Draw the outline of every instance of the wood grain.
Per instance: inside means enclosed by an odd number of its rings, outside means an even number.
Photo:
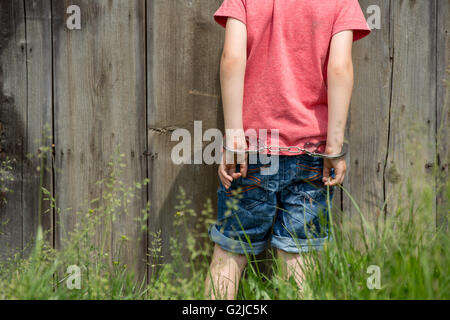
[[[26,117],[27,111],[26,60],[26,44],[25,13],[22,1],[1,1],[0,6],[0,96],[0,161],[11,160],[13,182],[9,180],[1,182],[0,207],[0,256],[4,258],[13,250],[23,250],[23,238],[24,208],[22,200],[24,183],[23,178],[25,136],[27,121]],[[6,188],[12,191],[5,192]]]
[[[436,121],[437,159],[437,199],[437,227],[448,228],[448,223],[449,201],[447,188],[449,177],[450,149],[449,151],[450,133],[449,127],[450,125],[450,34],[450,24],[449,20],[450,14],[450,1],[437,1],[437,68],[437,117]]]
[[[53,103],[52,90],[52,57],[51,0],[26,0],[25,4],[26,24],[26,60],[27,108],[24,151],[23,186],[23,195],[24,217],[23,226],[25,243],[30,242],[34,237],[37,227],[40,223],[46,234],[46,238],[51,245],[53,242],[53,232],[54,228],[53,215],[50,204],[42,192],[41,187],[46,188],[49,192],[53,192],[52,143],[52,107]]]
[[[347,168],[348,172],[344,186],[355,200],[365,218],[373,222],[378,221],[383,215],[382,209],[384,201],[384,174],[387,151],[389,128],[389,108],[391,92],[391,80],[392,74],[389,7],[390,2],[386,0],[368,1],[364,0],[359,2],[364,12],[371,5],[378,5],[381,10],[381,30],[373,29],[371,34],[366,38],[355,43],[353,53],[355,81],[347,128],[347,137],[350,144],[349,153],[347,157]],[[358,221],[358,226],[360,221],[357,210],[349,197],[344,193],[343,199],[344,219],[347,218],[347,223]]]
[[[100,245],[103,241],[113,260],[119,260],[133,267],[138,274],[143,275],[146,269],[146,240],[136,219],[140,217],[146,201],[145,189],[138,190],[134,193],[139,199],[133,199],[128,205],[111,210],[111,201],[105,201],[89,206],[82,203],[98,198],[104,199],[110,191],[105,184],[97,186],[96,181],[108,178],[112,171],[108,165],[118,146],[124,155],[122,161],[126,166],[119,178],[126,187],[146,178],[146,164],[143,154],[145,150],[145,107],[146,96],[145,81],[145,26],[143,1],[60,1],[54,2],[53,12],[54,20],[54,83],[55,101],[54,114],[55,122],[56,184],[57,204],[62,210],[57,227],[57,246],[61,246],[62,242],[80,221],[77,211],[86,211],[88,207],[98,208],[109,204],[109,208],[101,209],[100,213],[112,210],[96,233],[96,242]],[[65,25],[65,9],[74,3],[82,9],[82,30],[68,30]],[[117,199],[120,191],[113,196]]]
[[[213,165],[197,164],[175,165],[171,159],[171,149],[177,142],[171,142],[171,131],[176,128],[186,128],[193,135],[194,120],[202,120],[203,131],[209,128],[223,128],[220,104],[219,66],[224,30],[213,21],[212,14],[220,5],[220,1],[171,1],[157,0],[148,2],[148,48],[149,52],[148,67],[148,136],[150,157],[149,158],[149,174],[150,180],[149,194],[152,210],[149,228],[153,233],[161,229],[163,245],[162,255],[170,261],[169,238],[174,235],[173,220],[180,186],[186,191],[187,198],[192,201],[192,208],[199,212],[208,197],[216,204],[216,191],[218,186],[217,167]]]
[[[425,189],[435,193],[434,182],[431,167],[435,159],[436,151],[436,11],[436,1],[391,1],[392,38],[394,42],[393,63],[392,92],[390,112],[388,154],[385,175],[385,189],[388,200],[388,214],[397,214],[397,209],[402,207],[412,200],[407,194],[407,188],[411,188],[415,195],[422,195]],[[434,216],[436,208],[433,204],[430,214]]]
[[[118,208],[118,212],[128,212],[114,219],[105,219],[95,233],[94,240],[99,245],[104,239],[112,261],[119,260],[129,265],[141,276],[148,274],[146,253],[151,237],[143,232],[137,220],[148,199],[151,206],[148,230],[162,232],[164,262],[170,261],[170,238],[175,235],[173,224],[180,187],[184,189],[193,209],[199,212],[209,197],[217,210],[217,165],[195,164],[175,165],[171,158],[173,129],[185,128],[194,136],[194,121],[202,121],[203,132],[210,128],[223,129],[219,76],[219,67],[224,31],[211,17],[222,1],[120,0],[0,1],[0,160],[13,159],[13,181],[6,185],[15,192],[0,195],[8,201],[0,207],[0,257],[12,249],[22,249],[33,238],[39,221],[48,232],[48,238],[59,249],[80,220],[76,212],[101,207],[103,202],[89,205],[89,201],[108,194],[108,187],[95,183],[111,174],[108,164],[118,146],[126,166],[121,177],[126,186],[150,177],[150,186],[132,193],[136,196],[128,205]],[[448,199],[446,191],[438,186],[448,181],[449,147],[449,121],[448,70],[450,61],[449,26],[450,5],[448,1],[376,0],[360,0],[362,10],[374,4],[381,8],[381,28],[354,45],[355,86],[346,133],[350,148],[347,158],[348,170],[344,186],[354,198],[369,221],[376,222],[386,214],[393,215],[400,204],[396,201],[398,191],[406,198],[405,191],[409,179],[414,189],[428,188],[437,202],[430,210],[438,225],[448,226]],[[339,222],[351,225],[358,214],[347,195],[337,192],[333,203]],[[39,146],[48,146],[49,142],[55,142],[54,164],[47,157],[43,166],[52,169],[42,174],[35,169],[43,164],[35,157],[27,158],[27,154],[37,155]],[[48,208],[40,195],[40,183],[55,194],[61,214],[38,216]],[[82,30],[68,30],[66,25],[68,5],[77,5],[81,8]],[[49,124],[53,137],[49,139],[44,124]],[[433,164],[437,164],[438,176],[433,176]],[[188,227],[197,223],[193,218]],[[381,210],[387,200],[386,210]]]

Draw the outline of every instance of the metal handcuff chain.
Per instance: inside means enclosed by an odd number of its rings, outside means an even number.
[[[343,157],[347,153],[348,149],[348,143],[344,142],[340,153],[335,155],[329,155],[321,153],[314,151],[312,152],[304,148],[307,146],[314,146],[316,151],[320,145],[326,144],[326,141],[321,141],[315,144],[310,142],[305,143],[303,147],[293,146],[286,147],[276,146],[270,145],[272,146],[263,146],[257,149],[249,150],[241,151],[243,150],[236,150],[230,149],[226,147],[226,137],[223,137],[223,148],[228,151],[238,154],[249,153],[259,153],[265,150],[269,150],[271,152],[277,152],[286,151],[290,153],[299,153],[299,154],[303,152],[313,157],[318,157],[330,159],[337,159]]]

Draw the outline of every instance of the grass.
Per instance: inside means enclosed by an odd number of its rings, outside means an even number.
[[[29,244],[31,250],[25,250],[14,253],[0,264],[0,299],[203,299],[204,281],[207,274],[213,245],[207,234],[207,226],[214,221],[213,207],[209,199],[201,212],[196,212],[182,188],[178,197],[178,203],[173,212],[173,235],[170,239],[170,256],[163,257],[161,232],[149,232],[147,228],[147,220],[152,213],[148,204],[137,221],[141,227],[142,235],[149,233],[148,266],[151,277],[138,277],[131,266],[120,260],[123,248],[111,253],[108,244],[113,228],[111,222],[127,214],[127,205],[138,198],[139,190],[147,184],[148,180],[128,186],[119,179],[125,166],[122,162],[123,155],[117,154],[109,164],[109,177],[97,183],[104,191],[101,197],[92,200],[78,212],[70,213],[77,216],[77,223],[59,250],[53,249],[46,241],[45,231],[39,228],[34,242]],[[311,253],[306,256],[305,279],[303,296],[299,296],[294,279],[283,280],[278,263],[271,250],[267,261],[258,260],[253,256],[248,256],[249,262],[239,287],[238,299],[450,299],[449,256],[450,241],[448,231],[435,229],[435,218],[433,214],[434,194],[432,188],[423,187],[418,195],[411,186],[407,186],[407,198],[401,200],[396,212],[386,216],[380,224],[368,223],[350,194],[344,189],[359,214],[357,223],[337,225],[334,219],[337,213],[331,208],[331,231],[334,241],[329,242],[321,253]],[[71,265],[79,266],[81,275],[80,289],[69,289],[67,283],[73,283],[67,269]],[[58,214],[62,214],[48,190],[43,189],[44,198]],[[379,272],[379,288],[369,289],[372,277],[371,268]],[[259,269],[262,262],[273,267],[263,272]],[[125,248],[129,240],[127,235],[122,235],[123,243]],[[449,182],[445,186],[446,196],[450,198]],[[99,235],[97,231],[101,224],[104,231]]]

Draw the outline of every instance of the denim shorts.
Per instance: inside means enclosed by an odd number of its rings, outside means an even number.
[[[324,158],[314,157],[304,154],[291,156],[281,155],[276,156],[278,165],[274,165],[259,157],[250,161],[248,165],[247,176],[232,180],[230,189],[225,189],[219,179],[219,186],[217,190],[218,200],[218,213],[217,220],[208,227],[209,238],[227,251],[243,254],[247,253],[256,255],[262,252],[270,241],[271,246],[290,253],[307,252],[311,250],[321,250],[329,234],[329,210],[336,186],[328,187],[322,183]],[[334,168],[330,173],[334,177]],[[239,171],[239,163],[236,170]]]

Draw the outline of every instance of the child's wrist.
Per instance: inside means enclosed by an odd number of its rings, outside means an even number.
[[[324,153],[328,155],[334,155],[338,154],[342,152],[342,145],[329,145],[327,144],[326,148],[325,146],[325,151]]]
[[[329,133],[327,138],[325,150],[325,153],[329,155],[338,154],[343,151],[342,150],[344,138],[344,134],[335,132],[332,134]]]
[[[228,149],[237,150],[246,149],[247,146],[245,134],[243,129],[231,129],[227,128],[225,131],[225,145]]]

